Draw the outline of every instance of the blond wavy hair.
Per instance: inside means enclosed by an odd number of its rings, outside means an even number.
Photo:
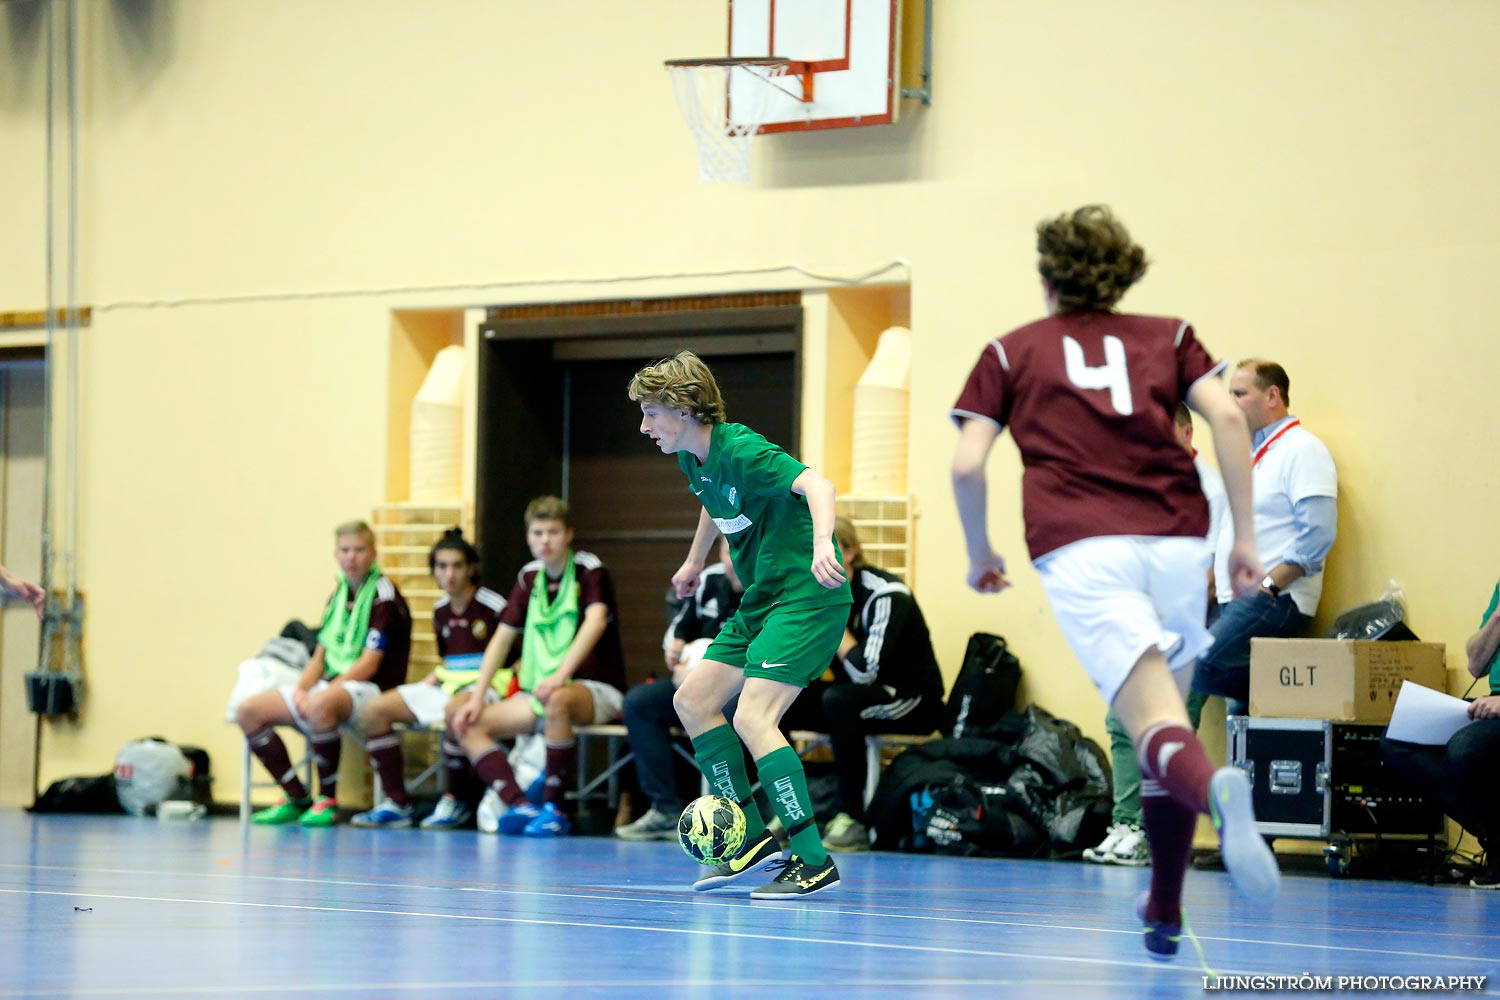
[[[632,379],[628,388],[629,399],[636,402],[648,400],[657,402],[669,408],[689,411],[700,424],[712,425],[724,422],[727,418],[724,402],[711,369],[692,351],[683,351],[671,357],[662,359],[639,370]]]

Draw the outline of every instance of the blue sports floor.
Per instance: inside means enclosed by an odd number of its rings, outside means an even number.
[[[967,860],[884,854],[845,856],[842,888],[801,904],[753,903],[740,892],[696,894],[685,885],[698,870],[673,843],[629,844],[603,838],[540,841],[458,833],[242,827],[231,818],[185,823],[123,817],[37,816],[0,811],[0,997],[713,997],[1030,997],[1089,998],[1203,997],[1203,972],[1188,942],[1174,964],[1147,960],[1130,907],[1147,871],[1048,861]],[[1217,974],[1490,976],[1481,995],[1500,996],[1500,892],[1294,875],[1269,914],[1241,910],[1223,873],[1193,871],[1187,878],[1188,915]]]

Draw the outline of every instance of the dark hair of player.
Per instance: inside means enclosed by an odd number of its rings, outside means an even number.
[[[1148,264],[1144,249],[1133,242],[1125,226],[1115,219],[1107,206],[1090,205],[1037,224],[1039,271],[1056,297],[1058,312],[1109,311],[1131,286],[1145,274]]]
[[[435,565],[437,554],[445,550],[454,551],[460,554],[471,571],[470,578],[474,586],[479,586],[481,582],[480,569],[480,557],[478,551],[464,536],[461,528],[455,527],[446,531],[442,537],[431,548],[428,559],[429,570],[435,573]]]

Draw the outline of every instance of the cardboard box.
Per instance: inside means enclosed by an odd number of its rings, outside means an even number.
[[[1255,717],[1305,718],[1355,722],[1388,723],[1402,682],[1407,680],[1440,691],[1446,691],[1446,646],[1439,643],[1336,640],[1324,639],[1278,639],[1253,638],[1250,665],[1250,716]]]

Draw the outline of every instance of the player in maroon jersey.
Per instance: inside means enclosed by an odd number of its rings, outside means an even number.
[[[1114,313],[1114,304],[1146,270],[1145,254],[1106,207],[1088,206],[1038,225],[1039,268],[1049,315],[986,344],[952,412],[961,434],[953,466],[954,491],[969,553],[968,585],[985,594],[1008,588],[1004,560],[992,549],[987,531],[985,462],[1002,429],[1009,428],[1023,459],[1022,502],[1028,548],[1061,630],[1098,688],[1132,734],[1141,762],[1143,819],[1152,855],[1151,888],[1137,902],[1149,955],[1165,960],[1176,953],[1181,926],[1180,897],[1198,813],[1209,813],[1220,836],[1226,866],[1242,893],[1267,902],[1280,887],[1276,860],[1255,829],[1248,782],[1238,769],[1213,768],[1188,722],[1184,701],[1194,661],[1213,642],[1204,626],[1203,584],[1211,559],[1208,509],[1190,456],[1173,438],[1174,411],[1181,400],[1207,419],[1232,508],[1235,540],[1229,563],[1236,592],[1252,590],[1262,575],[1255,548],[1249,442],[1245,419],[1218,378],[1224,366],[1213,361],[1184,320]]]
[[[573,527],[568,502],[551,496],[535,498],[525,510],[526,540],[534,558],[522,568],[501,615],[499,627],[485,648],[477,677],[466,700],[449,704],[448,727],[452,740],[463,747],[487,792],[477,814],[481,831],[540,837],[565,836],[570,830],[565,797],[576,764],[577,744],[573,726],[617,721],[622,706],[625,673],[613,581],[599,556],[572,549]],[[539,721],[546,739],[545,800],[540,806],[528,800],[497,740],[535,732]],[[521,648],[517,690],[502,701],[487,703],[491,684],[519,641]]]
[[[340,569],[337,587],[326,606],[316,648],[297,683],[246,698],[236,709],[236,718],[252,751],[287,794],[281,803],[253,814],[252,822],[275,825],[295,822],[308,827],[329,827],[337,821],[336,789],[343,726],[359,731],[361,711],[383,692],[399,685],[406,678],[411,636],[411,618],[405,599],[376,563],[374,532],[364,521],[350,521],[335,528],[335,557]],[[274,726],[295,725],[307,735],[318,771],[320,797],[315,801],[300,779]]]
[[[498,593],[480,584],[480,555],[458,527],[447,531],[428,553],[429,568],[443,595],[433,606],[432,627],[441,664],[423,680],[404,684],[385,692],[365,707],[361,717],[366,746],[384,792],[384,799],[372,809],[351,817],[352,826],[375,828],[409,828],[415,816],[405,788],[404,757],[395,724],[443,727],[449,702],[458,697],[466,701],[478,676],[486,645],[498,629],[507,600]],[[467,756],[460,747],[444,739],[442,747],[443,770],[449,780],[434,812],[420,823],[423,830],[450,830],[464,825],[472,814],[473,799],[478,798]],[[487,705],[507,695],[513,672],[499,671],[485,695]]]

